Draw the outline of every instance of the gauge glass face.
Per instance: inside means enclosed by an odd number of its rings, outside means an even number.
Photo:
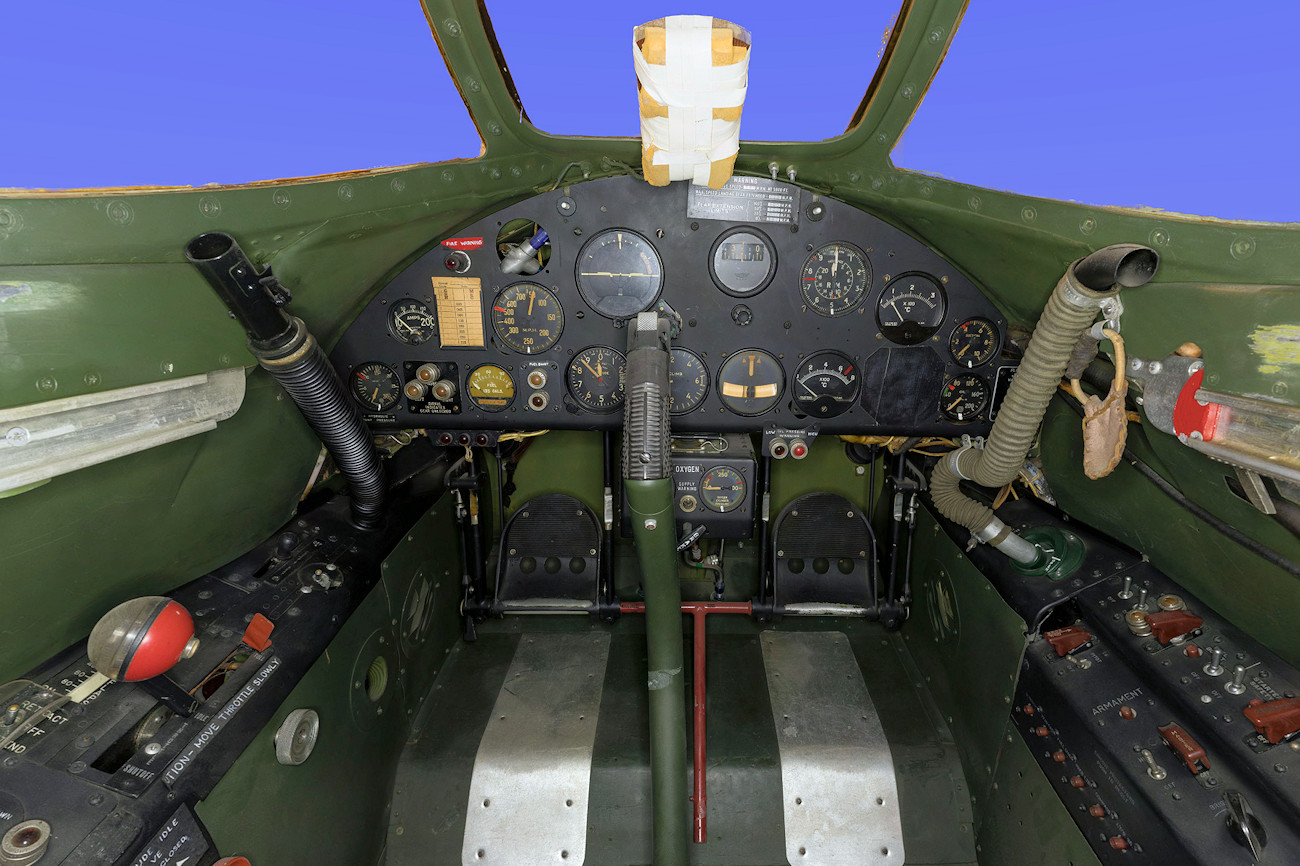
[[[758,294],[770,283],[776,267],[775,253],[769,241],[757,231],[749,229],[737,229],[725,233],[714,244],[711,261],[711,273],[719,287],[728,294],[739,297],[745,297]]]
[[[784,390],[784,371],[776,358],[764,351],[756,349],[746,349],[734,354],[726,360],[719,371],[719,397],[726,407],[737,414],[748,416],[759,415],[773,407],[779,400]]]
[[[988,385],[984,379],[978,376],[967,374],[952,378],[943,388],[940,403],[940,409],[943,415],[950,420],[958,422],[967,422],[975,420],[987,405],[989,393]]]
[[[515,385],[509,373],[500,366],[493,364],[485,364],[478,367],[469,374],[466,381],[466,390],[471,402],[482,411],[495,412],[503,411],[511,405],[515,397]]]
[[[969,368],[986,363],[994,357],[998,347],[998,336],[997,329],[991,321],[983,318],[971,318],[958,326],[950,337],[949,346],[953,359],[958,363]]]
[[[733,510],[744,502],[745,480],[737,470],[726,466],[719,466],[711,469],[703,475],[700,485],[700,498],[708,508],[716,512],[727,512]]]
[[[848,243],[837,242],[822,246],[811,254],[805,263],[801,276],[801,290],[808,307],[819,314],[830,317],[842,316],[858,308],[865,300],[871,281],[871,267],[866,255]]]
[[[662,266],[658,254],[649,241],[634,232],[623,229],[611,229],[597,234],[581,249],[576,268],[576,282],[583,299],[594,311],[611,318],[631,317],[650,308],[658,296],[663,282]]]
[[[859,373],[855,361],[842,353],[833,351],[826,351],[812,355],[802,361],[793,377],[793,398],[796,409],[804,415],[816,418],[828,418],[837,416],[849,410],[857,399],[860,387]]]
[[[516,352],[531,354],[546,351],[555,345],[563,329],[564,320],[562,306],[554,294],[542,286],[532,283],[518,283],[505,288],[497,295],[492,308],[492,323],[500,340]]]
[[[620,408],[624,399],[625,357],[612,348],[597,346],[585,349],[577,354],[569,364],[566,373],[568,389],[571,396],[581,407],[593,412],[610,412]]]
[[[709,385],[707,369],[700,357],[690,350],[678,347],[671,350],[669,373],[670,401],[670,414],[683,414],[691,411],[698,407],[708,393]]]
[[[942,323],[946,308],[946,297],[944,291],[933,278],[920,274],[904,274],[895,278],[888,284],[877,305],[877,321],[883,335],[892,342],[907,345],[915,344],[926,340],[936,332]]]
[[[436,318],[427,305],[414,299],[407,298],[399,301],[393,306],[390,315],[390,330],[396,338],[410,345],[421,345],[436,335]]]
[[[386,365],[375,362],[369,362],[358,366],[351,372],[353,397],[363,406],[372,411],[379,412],[386,411],[398,402],[401,392],[401,384],[396,373]]]

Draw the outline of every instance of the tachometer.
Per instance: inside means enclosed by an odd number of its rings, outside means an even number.
[[[793,399],[796,409],[802,414],[816,418],[828,418],[837,416],[849,410],[857,398],[860,386],[857,367],[853,359],[837,351],[824,351],[803,359],[793,377]]]
[[[733,509],[744,501],[745,483],[743,476],[735,469],[725,466],[719,466],[711,469],[701,477],[700,497],[706,507],[716,512],[723,513]]]
[[[949,345],[950,351],[955,361],[969,368],[983,364],[992,359],[998,348],[998,331],[992,322],[983,318],[971,318],[956,327],[950,338]]]
[[[844,315],[859,307],[865,299],[871,282],[871,266],[865,254],[857,248],[847,243],[837,242],[825,245],[814,251],[806,261],[801,276],[801,290],[808,307],[818,314],[833,317]]]
[[[564,325],[563,310],[558,298],[545,287],[532,283],[525,282],[508,286],[497,295],[492,308],[492,322],[498,337],[510,348],[520,353],[531,354],[548,350],[558,341]]]
[[[709,391],[708,373],[702,359],[692,351],[684,348],[676,347],[671,350],[669,372],[670,414],[684,414],[697,408]]]
[[[386,411],[398,402],[401,392],[401,384],[396,373],[386,365],[376,362],[367,362],[354,369],[351,376],[353,396],[363,406],[370,410],[378,412]]]
[[[569,392],[574,401],[587,410],[595,412],[611,412],[619,408],[624,400],[625,357],[614,349],[601,346],[586,348],[576,355],[568,366],[566,375]]]
[[[506,370],[496,364],[484,364],[473,370],[466,379],[466,388],[470,401],[479,409],[490,412],[499,412],[509,407],[515,398],[515,385],[511,376]]]
[[[953,377],[942,389],[939,407],[943,415],[952,421],[961,422],[973,421],[984,409],[988,401],[989,390],[986,381],[978,376],[969,374]]]
[[[625,229],[611,229],[599,233],[587,242],[580,253],[576,264],[576,283],[583,299],[594,311],[611,318],[623,318],[633,316],[650,308],[658,296],[663,282],[661,261],[653,245],[639,234]]]
[[[893,278],[886,287],[877,305],[877,321],[882,334],[893,343],[908,345],[922,342],[934,334],[942,323],[946,308],[946,296],[943,289],[934,278],[921,274],[905,274]]]
[[[726,407],[737,414],[748,416],[758,415],[771,409],[779,400],[784,390],[784,372],[778,360],[767,352],[756,349],[746,349],[732,355],[723,364],[718,373],[720,399]]]
[[[775,272],[776,261],[774,249],[766,237],[756,230],[748,228],[738,228],[726,232],[715,241],[711,254],[710,271],[717,285],[726,293],[738,297],[746,297],[758,294],[769,284]]]
[[[436,335],[436,319],[427,305],[414,299],[406,298],[395,303],[390,314],[390,328],[393,335],[400,340],[411,345],[421,345]]]

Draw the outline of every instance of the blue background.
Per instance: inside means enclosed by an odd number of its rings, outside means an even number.
[[[441,60],[418,1],[232,0],[221,2],[47,0],[5,3],[0,15],[4,129],[0,131],[0,187],[67,188],[125,185],[234,183],[475,156],[480,142]],[[1229,4],[1220,1],[1044,3],[1039,0],[974,0],[943,67],[893,158],[901,166],[984,186],[1096,204],[1144,206],[1229,218],[1300,221],[1300,173],[1295,166],[1299,77],[1293,39],[1300,30],[1300,4],[1275,0]],[[646,17],[704,11],[749,27],[755,43],[742,135],[747,140],[815,140],[841,134],[871,78],[896,2],[787,3],[721,0],[664,8],[591,1],[548,3],[487,0],[500,42],[530,118],[545,131],[575,134],[638,134],[629,32]]]

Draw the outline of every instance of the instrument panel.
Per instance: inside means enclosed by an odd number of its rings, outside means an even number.
[[[675,431],[754,432],[767,428],[810,429],[832,433],[983,434],[1014,362],[1000,358],[1006,322],[976,286],[930,248],[868,213],[785,183],[759,178],[735,178],[719,191],[682,184],[653,187],[631,176],[592,181],[543,193],[470,224],[439,242],[382,288],[343,335],[331,358],[369,424],[378,429],[421,427],[444,430],[611,429],[621,426],[627,321],[654,308],[680,320],[670,364],[671,410]],[[524,244],[537,237],[548,238],[533,258]]]

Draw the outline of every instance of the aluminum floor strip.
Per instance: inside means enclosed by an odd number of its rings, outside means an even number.
[[[538,863],[582,864],[585,858],[592,756],[610,643],[609,634],[602,633],[530,635],[521,639],[479,746],[471,780],[462,851],[462,866],[509,866]]]
[[[768,632],[761,636],[762,649],[780,757],[787,860],[796,866],[902,866],[904,859],[901,815],[894,767],[887,740],[846,635],[836,632]]]

